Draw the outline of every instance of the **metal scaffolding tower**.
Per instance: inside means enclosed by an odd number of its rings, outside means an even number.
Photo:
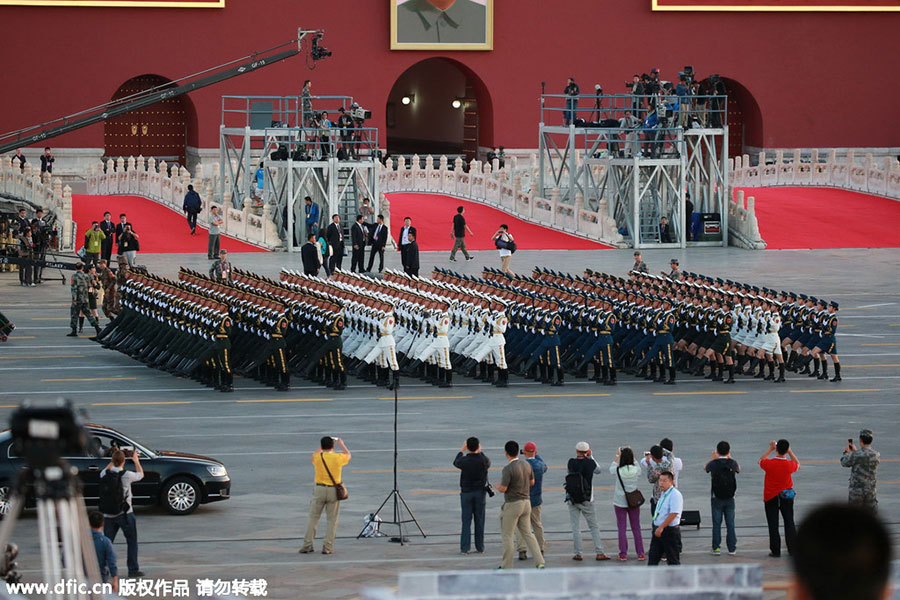
[[[220,159],[219,198],[237,207],[248,197],[273,207],[273,214],[288,251],[297,251],[307,238],[304,198],[308,196],[319,206],[321,228],[331,221],[331,214],[339,214],[346,231],[353,222],[363,198],[369,198],[376,213],[380,210],[377,173],[377,129],[361,127],[346,128],[326,127],[305,109],[302,97],[230,97],[223,97],[223,118],[220,130]],[[335,114],[340,107],[349,113],[354,105],[352,97],[310,97],[317,110]]]
[[[573,205],[580,195],[587,210],[607,210],[635,248],[658,247],[684,247],[688,245],[727,245],[727,167],[728,129],[725,123],[726,99],[721,96],[584,96],[573,106],[571,98],[560,95],[543,95],[541,99],[540,148],[538,193],[547,199],[557,193],[560,202]],[[645,118],[657,111],[662,117],[654,128],[644,128]],[[664,216],[670,225],[668,239],[662,239],[660,223]],[[684,215],[688,193],[693,204],[693,216]],[[688,240],[692,226],[697,239]],[[700,232],[692,223],[698,219]],[[564,125],[547,124],[549,120]]]

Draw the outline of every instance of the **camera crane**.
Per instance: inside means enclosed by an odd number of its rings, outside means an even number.
[[[331,51],[320,45],[324,30],[305,30],[300,27],[296,38],[263,51],[251,54],[139,93],[48,122],[0,135],[0,155],[24,145],[31,145],[105,120],[239,76],[246,74],[295,56],[303,51],[303,41],[310,33],[315,36],[308,52],[313,64],[331,55]],[[296,43],[296,47],[278,52],[274,51]]]

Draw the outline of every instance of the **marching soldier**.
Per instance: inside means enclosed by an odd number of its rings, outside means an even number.
[[[84,265],[81,261],[75,264],[76,272],[72,277],[70,283],[72,302],[70,309],[70,322],[71,332],[66,336],[71,337],[78,337],[78,330],[77,332],[79,314],[84,314],[89,322],[95,329],[97,335],[99,336],[100,330],[97,320],[93,315],[89,306],[89,290],[91,286],[90,279],[84,272]]]
[[[102,258],[99,263],[100,267],[99,279],[104,292],[103,296],[102,309],[106,317],[111,320],[115,317],[119,310],[118,306],[117,289],[117,278],[115,273],[110,269],[106,260]]]
[[[851,469],[848,498],[850,504],[855,504],[877,512],[878,504],[877,500],[876,479],[877,467],[880,461],[880,454],[871,447],[873,440],[873,432],[869,429],[862,429],[859,435],[860,448],[856,448],[848,441],[841,458],[841,465]]]

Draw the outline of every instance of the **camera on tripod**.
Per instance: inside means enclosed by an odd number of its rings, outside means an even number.
[[[59,466],[63,456],[81,456],[88,450],[88,435],[68,402],[60,401],[54,405],[37,407],[25,402],[11,417],[10,426],[13,442],[13,452],[25,459],[29,467],[40,469]]]
[[[349,114],[353,119],[364,120],[372,118],[372,112],[361,107],[355,103],[350,107]]]

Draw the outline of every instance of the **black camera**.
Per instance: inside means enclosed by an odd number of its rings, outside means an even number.
[[[14,412],[10,420],[10,426],[13,442],[13,450],[17,455],[25,458],[28,465],[37,468],[42,468],[58,465],[62,456],[81,456],[87,451],[88,445],[87,433],[68,402],[60,401],[52,405],[34,406],[27,402]]]
[[[319,45],[323,36],[323,32],[318,32],[312,41],[312,46],[310,54],[311,58],[316,61],[332,56],[332,52],[326,48]]]
[[[489,481],[485,486],[484,490],[487,494],[489,497],[494,498],[492,497],[496,496],[492,486]]]

